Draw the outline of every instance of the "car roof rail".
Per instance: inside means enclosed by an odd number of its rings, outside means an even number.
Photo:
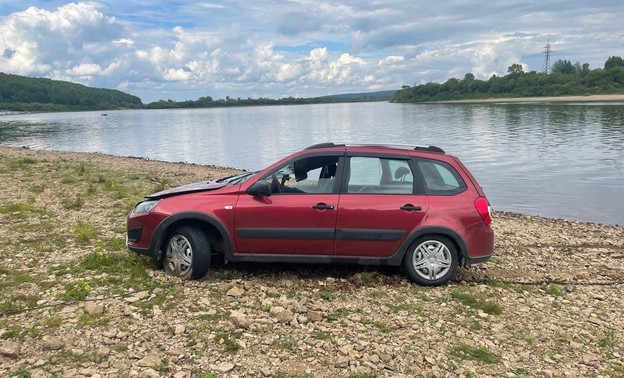
[[[346,145],[344,144],[336,144],[334,143],[331,142],[327,143],[320,143],[312,145],[306,148],[305,149],[305,150],[314,149],[324,148],[339,147],[343,147]]]
[[[439,147],[431,145],[427,146],[417,146],[406,144],[393,144],[383,143],[375,144],[377,143],[363,144],[353,144],[339,143],[327,142],[325,143],[320,143],[309,146],[304,150],[315,149],[350,146],[353,147],[379,147],[400,148],[411,149],[419,151],[425,151],[432,152],[445,153],[445,151]]]
[[[431,145],[429,146],[417,146],[413,149],[415,150],[424,151],[434,152],[445,153],[445,151],[439,147]]]

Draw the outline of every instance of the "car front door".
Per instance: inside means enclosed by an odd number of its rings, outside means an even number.
[[[262,177],[271,186],[272,192],[270,196],[254,196],[247,194],[241,194],[235,209],[235,240],[237,253],[251,254],[334,255],[334,236],[339,196],[338,192],[340,183],[337,177],[343,160],[342,153],[328,153],[330,154],[306,156],[292,160]]]
[[[343,181],[336,225],[336,256],[388,257],[396,251],[407,236],[424,218],[429,206],[427,196],[421,194],[420,184],[415,185],[413,164],[409,157],[350,156],[348,160],[347,172]]]

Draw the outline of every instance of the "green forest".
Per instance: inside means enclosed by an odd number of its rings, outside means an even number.
[[[71,111],[117,109],[142,108],[143,104],[140,98],[117,90],[94,88],[87,87],[83,85],[62,81],[39,78],[32,78],[15,75],[0,73],[0,110],[48,112],[55,111]]]
[[[429,83],[412,86],[404,86],[396,93],[390,102],[412,102],[437,101],[471,99],[498,98],[583,95],[600,94],[613,94],[624,93],[624,61],[620,56],[608,57],[603,67],[591,70],[588,63],[581,64],[577,62],[573,64],[567,60],[557,60],[552,66],[550,73],[524,72],[522,65],[514,64],[508,67],[508,74],[504,76],[498,76],[494,75],[485,81],[476,79],[472,73],[467,73],[462,80],[452,78],[443,83]]]

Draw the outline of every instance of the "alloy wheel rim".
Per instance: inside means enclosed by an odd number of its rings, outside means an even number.
[[[422,278],[429,281],[435,281],[445,276],[451,268],[452,260],[451,252],[445,244],[436,240],[430,240],[424,242],[417,246],[412,258],[412,265],[418,275]]]
[[[178,234],[170,238],[166,254],[167,260],[167,265],[171,273],[176,276],[183,276],[190,270],[192,263],[192,248],[187,238]]]

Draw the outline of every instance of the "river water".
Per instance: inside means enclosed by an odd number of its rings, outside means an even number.
[[[0,145],[27,146],[37,149],[95,152],[124,156],[137,156],[168,161],[182,161],[257,170],[289,154],[312,144],[329,141],[360,143],[393,143],[438,146],[461,159],[481,184],[494,208],[537,215],[624,225],[624,103],[519,103],[497,104],[395,104],[377,102],[361,103],[166,110],[142,110],[108,111],[106,116],[93,112],[0,115]]]

